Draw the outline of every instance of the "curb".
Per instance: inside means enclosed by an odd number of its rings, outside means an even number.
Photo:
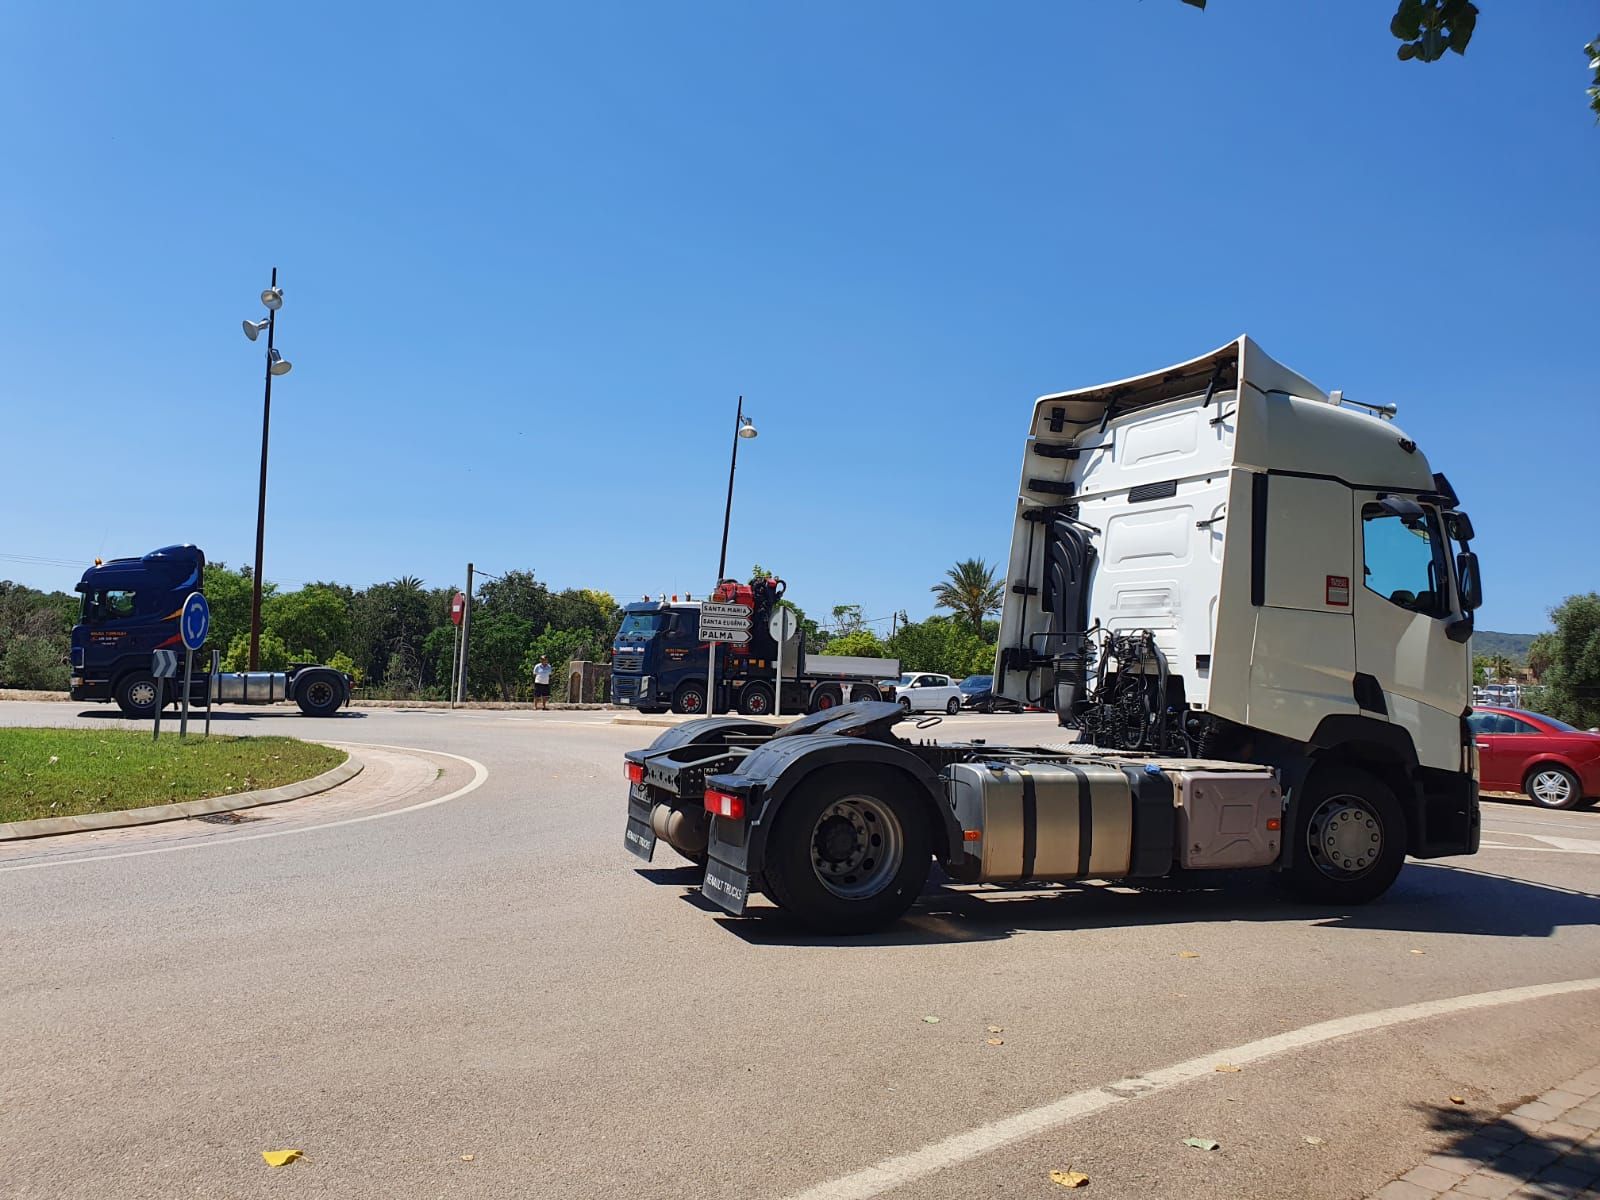
[[[144,808],[0,823],[0,842],[156,823],[284,802],[325,792],[350,780],[360,773],[364,764],[352,753],[344,763],[318,776],[274,788]]]

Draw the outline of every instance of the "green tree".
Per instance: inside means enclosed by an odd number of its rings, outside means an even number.
[[[279,593],[264,603],[263,624],[282,640],[296,660],[325,663],[349,639],[350,613],[346,601],[338,592],[323,586],[309,585],[296,591]]]
[[[1493,675],[1493,665],[1491,657],[1486,655],[1474,655],[1472,659],[1472,678],[1471,682],[1475,685],[1481,685],[1490,680]]]
[[[1554,636],[1548,633],[1541,633],[1533,638],[1527,652],[1527,665],[1536,680],[1542,682],[1546,673],[1554,663],[1556,644]]]
[[[1600,726],[1600,594],[1592,592],[1570,596],[1550,613],[1554,628],[1549,642],[1550,663],[1542,681],[1547,688],[1543,702],[1550,714],[1582,728]]]
[[[830,638],[827,651],[829,655],[881,658],[890,656],[884,644],[872,631],[863,628]]]
[[[403,665],[408,672],[422,661],[422,644],[432,626],[429,617],[429,598],[421,580],[409,575],[357,592],[351,602],[349,651],[368,679],[389,683],[387,674],[392,660],[397,668]],[[416,679],[408,686],[416,687]],[[400,658],[394,657],[403,648]]]
[[[986,644],[960,620],[936,616],[925,621],[904,626],[884,645],[888,656],[899,659],[903,671],[929,671],[960,676],[988,673],[993,669],[994,647]]]
[[[210,611],[209,646],[225,648],[230,651],[236,638],[242,633],[248,638],[251,616],[253,583],[250,567],[243,567],[231,572],[224,561],[207,561],[204,574],[204,591]],[[277,591],[276,585],[266,580],[263,585],[263,612]]]
[[[50,638],[30,635],[24,635],[12,639],[6,644],[0,662],[0,685],[14,688],[59,691],[68,690],[68,668],[63,660],[63,648]]]
[[[262,671],[284,671],[289,662],[289,653],[282,639],[269,631],[263,631],[259,643],[258,669]],[[247,628],[235,636],[222,660],[222,669],[226,671],[244,671],[249,669],[249,632]]]
[[[1396,56],[1402,61],[1435,62],[1449,52],[1463,55],[1475,31],[1479,8],[1472,0],[1399,0],[1390,24],[1390,32],[1400,43]],[[1600,37],[1582,47],[1594,80],[1586,90],[1591,109],[1600,117]],[[1181,0],[1186,4],[1204,10],[1208,0]],[[1514,11],[1509,4],[1504,11]]]
[[[995,579],[995,570],[980,559],[962,560],[947,571],[945,580],[931,588],[935,596],[936,607],[948,609],[965,620],[974,634],[981,637],[984,618],[1001,607],[1004,587]]]
[[[499,693],[499,699],[509,701],[515,699],[515,692],[522,678],[524,661],[534,635],[532,623],[522,617],[508,611],[486,611],[481,619],[475,616],[470,633],[468,674],[469,688],[476,695],[487,689]]]
[[[861,606],[857,604],[843,604],[834,606],[831,611],[834,629],[833,637],[849,636],[862,630],[864,623]]]

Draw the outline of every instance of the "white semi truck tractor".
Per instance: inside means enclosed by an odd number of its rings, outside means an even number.
[[[1223,869],[1268,871],[1294,898],[1339,906],[1373,900],[1391,885],[1406,859],[1472,854],[1480,842],[1476,752],[1469,728],[1470,638],[1482,588],[1470,521],[1446,479],[1393,421],[1394,407],[1355,402],[1322,390],[1242,337],[1211,354],[1153,374],[1040,398],[1033,407],[1022,461],[995,672],[996,693],[1053,710],[1077,740],[1058,746],[928,743],[897,736],[898,706],[854,702],[782,727],[718,717],[682,725],[624,758],[629,791],[625,848],[648,861],[660,839],[705,866],[704,895],[738,915],[758,891],[798,922],[829,932],[867,931],[899,918],[919,895],[935,859],[954,881],[1020,885],[1096,878],[1141,881]]]

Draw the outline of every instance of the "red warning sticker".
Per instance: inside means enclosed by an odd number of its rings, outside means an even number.
[[[1348,576],[1328,575],[1326,579],[1326,603],[1331,606],[1350,606],[1350,582]]]

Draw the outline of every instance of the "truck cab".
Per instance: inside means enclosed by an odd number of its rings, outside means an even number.
[[[114,559],[87,569],[75,587],[82,597],[80,619],[71,632],[70,695],[73,700],[114,701],[131,719],[152,719],[164,703],[175,703],[181,696],[181,678],[159,686],[152,673],[152,652],[158,650],[184,650],[178,622],[188,595],[204,590],[205,555],[198,547],[186,544],[164,547],[138,557]],[[190,702],[203,705],[219,702],[261,704],[291,700],[308,716],[331,716],[350,701],[351,680],[345,673],[316,664],[293,663],[286,672],[232,672],[211,674],[209,656],[196,663],[190,691]]]
[[[645,712],[664,712],[676,704],[683,712],[700,713],[705,711],[705,650],[698,637],[699,602],[641,601],[624,605],[623,618],[613,642],[611,696],[616,703],[634,706]],[[692,677],[698,671],[697,683]]]

